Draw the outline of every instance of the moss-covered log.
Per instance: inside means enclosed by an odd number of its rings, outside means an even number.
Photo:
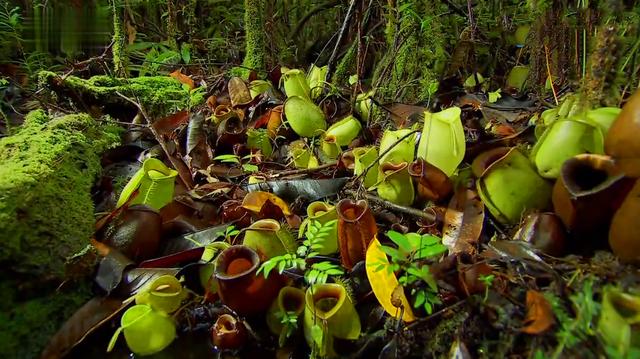
[[[195,105],[188,89],[176,79],[168,76],[140,77],[128,79],[116,78],[105,76],[95,76],[85,80],[74,76],[62,77],[51,71],[41,71],[39,75],[39,80],[42,86],[49,87],[57,94],[71,99],[79,109],[87,111],[93,106],[104,108],[115,105],[128,107],[133,105],[128,101],[118,94],[120,94],[140,103],[147,113],[155,117],[165,115]]]
[[[100,153],[117,142],[119,138],[115,127],[99,126],[89,115],[70,115],[50,120],[42,110],[28,114],[23,126],[14,135],[0,139],[0,258],[5,274],[10,272],[20,276],[58,278],[63,276],[65,259],[86,246],[93,231],[94,219],[90,190],[100,169]]]

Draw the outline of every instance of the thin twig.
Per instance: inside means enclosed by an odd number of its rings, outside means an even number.
[[[313,173],[319,171],[336,166],[339,163],[336,161],[328,163],[316,167],[303,169],[299,169],[286,171],[281,171],[269,176],[271,178],[278,178],[286,176],[295,175],[306,174]]]
[[[558,107],[559,103],[556,90],[554,85],[550,67],[549,58],[549,51],[547,46],[545,43],[544,47],[545,51],[545,55],[547,71],[548,76],[550,84],[554,97],[555,102]]]
[[[164,151],[168,158],[171,163],[177,171],[187,190],[193,189],[194,185],[193,181],[191,177],[191,172],[182,161],[177,159],[172,156],[165,142],[160,135],[151,124],[152,123],[146,112],[139,103],[128,97],[116,91],[116,94],[134,105],[139,110],[143,117],[149,125],[148,127]]]
[[[333,51],[327,65],[327,73],[325,79],[325,83],[329,78],[332,75],[337,57],[338,50],[344,36],[349,26],[350,20],[353,15],[355,7],[357,0],[351,0],[351,2],[341,28]]]
[[[366,193],[362,195],[368,200],[376,203],[390,210],[404,213],[431,222],[437,221],[437,217],[432,213],[425,212],[414,208],[398,205],[371,194]],[[345,193],[354,197],[359,196],[357,192],[353,190],[345,190]]]

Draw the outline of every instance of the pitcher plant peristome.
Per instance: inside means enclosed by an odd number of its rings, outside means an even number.
[[[338,215],[338,237],[340,253],[343,266],[350,270],[358,262],[365,259],[366,251],[367,247],[378,231],[377,225],[369,207],[367,202],[363,200],[354,201],[350,199],[343,199],[337,204],[336,208]]]
[[[408,166],[408,171],[412,178],[413,177],[417,191],[418,198],[423,201],[432,201],[437,202],[447,197],[453,190],[453,185],[448,176],[437,167],[429,163],[422,158],[418,158]]]
[[[273,274],[266,278],[261,275],[255,275],[260,264],[259,254],[247,246],[236,245],[223,250],[216,259],[215,275],[218,287],[218,292],[223,303],[241,315],[248,316],[262,313],[267,310],[277,295],[282,286],[281,279],[278,275]]]
[[[604,237],[614,213],[619,207],[631,187],[633,180],[626,178],[616,167],[615,161],[610,156],[593,154],[581,154],[565,161],[561,169],[560,175],[553,188],[552,197],[554,211],[558,215],[569,232],[580,237],[588,236],[596,240]]]
[[[154,310],[170,314],[179,309],[182,302],[186,297],[187,293],[182,286],[178,279],[172,275],[162,275],[136,294],[135,298],[136,304],[146,304],[152,307]]]
[[[431,113],[427,111],[424,114],[424,125],[420,140],[418,147],[417,156],[423,158],[429,163],[434,165],[444,172],[447,176],[451,176],[455,171],[464,158],[466,147],[464,132],[461,120],[461,109],[458,107],[452,107],[437,113]],[[412,158],[407,162],[413,162]]]
[[[362,131],[362,126],[358,120],[351,115],[350,115],[333,124],[329,127],[325,133],[325,136],[331,136],[335,137],[338,146],[343,147],[348,146],[358,135]]]
[[[266,322],[271,332],[277,335],[280,334],[284,327],[281,321],[280,314],[285,313],[292,312],[299,317],[303,312],[305,308],[305,293],[303,290],[296,287],[288,286],[284,286],[280,291],[277,298],[273,302],[266,316]]]
[[[321,356],[332,357],[336,356],[333,346],[333,338],[354,340],[359,338],[361,331],[361,325],[359,316],[345,289],[341,284],[317,284],[309,287],[305,293],[304,328],[305,338],[310,346],[318,345],[318,351]],[[323,339],[321,344],[314,343],[312,332],[312,328],[317,325],[323,328]]]

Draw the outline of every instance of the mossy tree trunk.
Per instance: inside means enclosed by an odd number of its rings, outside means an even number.
[[[374,83],[378,88],[378,96],[387,100],[397,100],[407,102],[414,102],[427,100],[432,93],[433,88],[437,83],[446,63],[447,57],[446,47],[457,34],[451,32],[447,33],[436,15],[442,5],[438,2],[425,2],[413,0],[398,0],[388,12],[386,32],[387,50],[383,56],[374,74]]]
[[[114,29],[112,51],[115,77],[126,77],[128,73],[128,57],[126,47],[126,40],[124,34],[124,24],[123,20],[124,4],[122,0],[112,0],[111,4],[113,15],[113,27]]]
[[[244,0],[245,7],[244,22],[246,50],[243,66],[251,70],[262,71],[266,71],[266,56],[265,52],[266,48],[265,20],[264,16],[265,12],[265,0]]]

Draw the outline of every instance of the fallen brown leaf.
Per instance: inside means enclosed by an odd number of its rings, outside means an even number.
[[[195,88],[195,84],[193,80],[188,76],[184,74],[182,74],[180,70],[176,70],[170,74],[171,77],[188,86],[191,91]]]
[[[542,294],[534,290],[528,290],[526,297],[527,315],[526,313],[525,322],[526,326],[521,329],[522,332],[534,335],[541,334],[550,328],[555,322],[554,315],[550,304]]]
[[[449,205],[444,217],[443,238],[443,244],[449,248],[450,254],[464,253],[471,254],[475,253],[478,240],[482,230],[484,219],[484,206],[477,193],[469,189],[458,189],[450,201]]]

